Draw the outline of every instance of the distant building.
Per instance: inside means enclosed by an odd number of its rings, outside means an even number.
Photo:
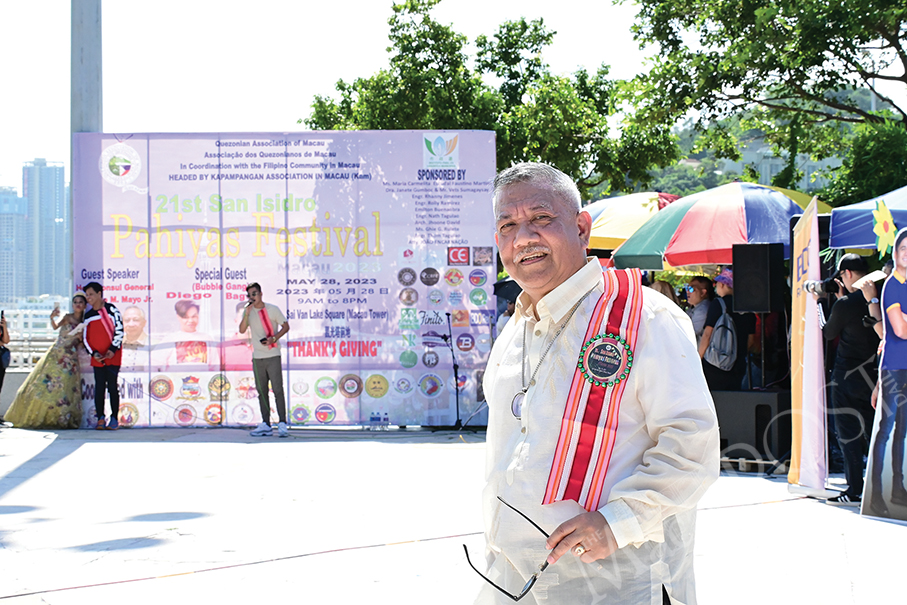
[[[31,285],[30,276],[30,249],[31,235],[27,215],[27,200],[19,196],[15,189],[0,186],[0,302],[7,303],[26,295]]]
[[[39,158],[23,165],[23,180],[22,197],[27,200],[27,215],[30,234],[28,260],[29,264],[27,289],[18,296],[38,296],[43,294],[68,296],[72,289],[70,218],[69,203],[62,162],[50,162]]]
[[[761,138],[745,146],[741,149],[742,161],[738,162],[724,160],[724,170],[728,172],[732,171],[742,175],[745,166],[749,165],[759,172],[759,183],[765,185],[771,185],[772,179],[783,170],[787,162],[787,158],[775,155],[769,146]],[[803,176],[793,189],[806,193],[826,187],[828,180],[816,173],[840,166],[843,162],[838,158],[828,158],[818,162],[812,161],[808,155],[800,154],[797,159],[796,168],[803,173]]]

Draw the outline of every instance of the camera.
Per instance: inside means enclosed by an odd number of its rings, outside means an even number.
[[[830,294],[837,294],[840,288],[834,277],[830,277],[823,280],[808,280],[804,282],[803,286],[806,291],[817,295]]]
[[[263,344],[267,344],[268,338],[266,337],[261,339],[260,338],[260,343]]]

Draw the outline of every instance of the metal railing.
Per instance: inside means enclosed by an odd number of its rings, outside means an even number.
[[[8,371],[18,369],[27,370],[31,370],[40,359],[45,352],[50,348],[55,341],[55,338],[41,337],[27,337],[21,340],[17,339],[11,333],[11,342],[6,346],[10,349],[11,355],[11,361]]]

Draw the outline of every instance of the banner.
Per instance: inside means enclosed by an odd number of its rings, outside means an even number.
[[[482,401],[481,377],[490,347],[494,307],[491,291],[496,275],[490,184],[495,174],[495,141],[493,132],[362,131],[267,134],[74,134],[74,280],[79,289],[92,280],[103,284],[105,298],[122,312],[127,336],[121,372],[121,424],[128,426],[256,425],[261,419],[252,371],[249,335],[238,332],[249,283],[260,282],[264,301],[280,307],[289,322],[291,332],[280,341],[290,424],[355,425],[378,415],[397,425],[453,425],[457,419],[456,388],[460,388],[460,418],[466,418]],[[93,375],[83,371],[84,426],[93,425]],[[452,351],[461,369],[453,376]]]
[[[817,301],[804,287],[806,280],[820,280],[819,239],[816,199],[814,197],[794,228],[794,258],[791,336],[792,384],[791,402],[792,414],[792,440],[791,463],[788,479],[789,485],[798,485],[809,490],[819,490],[824,493],[827,476],[826,412],[824,362],[822,355],[823,336],[819,325]]]

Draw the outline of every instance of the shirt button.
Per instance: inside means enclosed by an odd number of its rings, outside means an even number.
[[[525,434],[526,432],[526,427],[522,427],[521,429],[521,433]]]
[[[534,333],[535,336],[541,336],[541,330],[536,330]]]
[[[534,379],[532,379],[529,384],[531,385],[529,386],[534,386],[536,384],[536,380]]]

